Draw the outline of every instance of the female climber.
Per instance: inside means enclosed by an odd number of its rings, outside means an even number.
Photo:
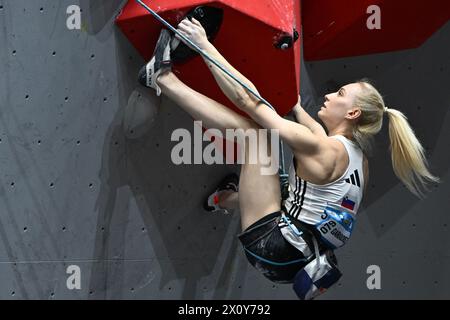
[[[249,262],[270,280],[279,283],[292,283],[297,272],[303,268],[314,254],[313,239],[318,239],[320,252],[327,252],[343,245],[350,235],[354,217],[359,208],[368,183],[369,169],[367,157],[370,151],[371,139],[381,130],[384,116],[389,119],[389,134],[393,169],[396,175],[412,193],[420,197],[424,195],[428,182],[438,182],[438,178],[429,173],[424,150],[402,112],[385,106],[382,96],[368,81],[361,81],[345,85],[336,92],[327,94],[318,115],[324,127],[306,113],[299,103],[293,108],[297,122],[282,118],[208,60],[204,60],[224,94],[241,110],[247,114],[249,118],[242,116],[182,83],[171,70],[170,53],[182,37],[172,37],[168,30],[162,30],[152,58],[140,72],[139,79],[141,83],[165,95],[197,120],[201,120],[205,128],[226,129],[277,129],[281,139],[291,147],[294,155],[289,174],[289,197],[282,202],[278,174],[261,175],[261,163],[242,163],[239,177],[230,175],[222,182],[217,190],[208,200],[207,208],[211,210],[240,208],[242,231],[239,237]],[[256,92],[258,91],[253,84],[229,64],[208,39],[200,22],[193,18],[182,20],[177,30]]]

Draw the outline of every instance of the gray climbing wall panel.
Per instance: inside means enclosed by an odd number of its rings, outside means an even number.
[[[160,104],[150,92],[138,89],[136,75],[143,61],[112,22],[124,0],[0,0],[0,140],[0,299],[296,299],[290,286],[274,285],[266,280],[247,263],[236,236],[240,229],[239,216],[206,215],[201,209],[201,201],[226,172],[239,170],[234,166],[174,166],[170,160],[171,134],[178,127],[193,131],[192,119],[164,97]],[[372,159],[369,190],[352,241],[336,253],[344,274],[341,282],[320,299],[360,299],[450,298],[449,283],[450,254],[448,180],[450,113],[450,92],[447,87],[450,71],[449,23],[418,49],[356,58],[306,63],[303,74],[311,79],[309,93],[323,94],[341,84],[365,77],[373,79],[389,105],[405,112],[427,150],[432,170],[444,180],[422,201],[418,201],[395,179],[389,160],[386,126],[377,138],[377,149]],[[147,103],[146,115],[155,121],[148,121],[136,132],[124,130],[124,114],[130,98],[139,94],[141,100]],[[74,3],[82,8],[82,30],[68,30],[66,8]],[[368,265],[381,266],[382,290],[367,290]],[[75,264],[81,269],[81,290],[68,290],[66,268]]]

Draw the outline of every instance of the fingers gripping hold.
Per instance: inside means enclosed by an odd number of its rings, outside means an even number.
[[[194,18],[193,17],[191,22],[187,17],[180,22],[178,26],[178,30],[181,34],[187,38],[195,44],[201,49],[205,49],[208,43],[208,38],[205,30],[199,21]],[[188,42],[178,35],[175,36],[182,41],[187,45],[192,48]]]
[[[204,29],[200,22],[194,18],[192,16],[192,22],[196,25],[202,29]]]

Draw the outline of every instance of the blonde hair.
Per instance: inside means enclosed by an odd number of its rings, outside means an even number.
[[[406,186],[411,192],[420,198],[424,198],[424,191],[428,191],[427,182],[440,182],[439,178],[431,174],[427,168],[428,164],[423,147],[409,124],[405,115],[396,109],[386,108],[383,98],[377,90],[366,78],[357,82],[362,86],[362,94],[359,94],[355,100],[355,106],[361,109],[361,117],[353,129],[353,136],[357,143],[365,154],[372,154],[373,137],[381,130],[383,123],[383,117],[386,112],[389,120],[389,133],[391,157],[394,173]]]

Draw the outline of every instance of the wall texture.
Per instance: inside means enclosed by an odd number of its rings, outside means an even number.
[[[0,299],[296,299],[290,285],[272,285],[247,263],[236,236],[240,229],[238,213],[231,216],[206,214],[201,209],[202,200],[227,172],[239,170],[236,166],[174,166],[170,160],[171,134],[175,128],[193,129],[192,119],[166,98],[156,99],[152,93],[139,88],[136,81],[137,71],[144,62],[114,25],[114,19],[124,1],[118,0],[0,0],[0,179]],[[370,161],[371,171],[369,190],[352,239],[337,255],[344,275],[340,283],[320,299],[369,299],[450,298],[450,251],[449,182],[450,93],[448,86],[450,71],[449,23],[419,48],[400,52],[305,64],[302,73],[306,85],[301,89],[312,107],[320,96],[342,84],[364,77],[370,77],[384,95],[388,105],[403,110],[426,148],[432,171],[444,181],[433,189],[426,200],[418,201],[394,176],[390,162],[386,126],[377,138],[376,153]],[[66,8],[72,4],[81,5],[83,21],[82,30],[68,30]],[[368,265],[379,265],[382,273],[382,290],[368,290],[366,285]],[[81,269],[81,290],[68,290],[66,268],[77,264]],[[317,108],[309,107],[311,113],[317,112]]]

